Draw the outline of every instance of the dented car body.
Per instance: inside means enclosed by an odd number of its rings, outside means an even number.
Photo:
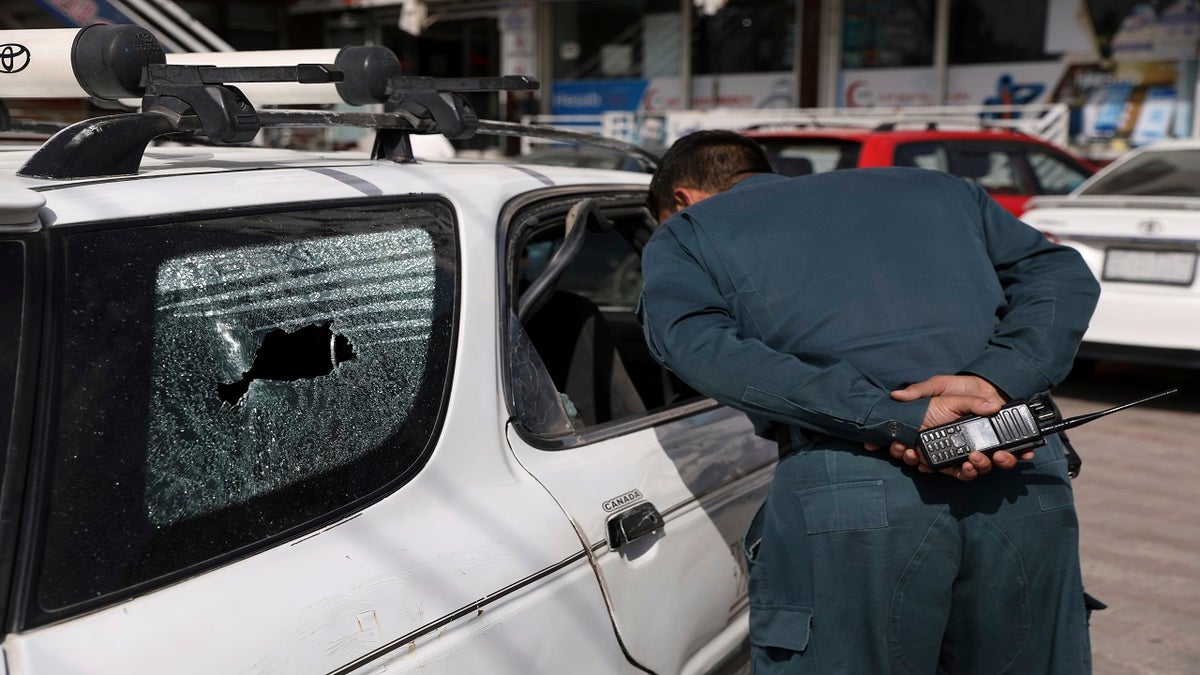
[[[624,172],[498,163],[406,162],[251,148],[153,147],[135,175],[68,179],[17,177],[33,149],[0,150],[0,286],[4,456],[0,572],[5,608],[4,662],[10,673],[243,672],[721,673],[740,666],[747,634],[746,573],[740,538],[769,486],[777,449],[754,435],[746,417],[696,394],[649,358],[634,315],[638,252],[655,224],[642,205],[647,176]]]

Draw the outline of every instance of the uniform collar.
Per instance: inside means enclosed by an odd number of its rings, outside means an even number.
[[[754,185],[759,185],[786,179],[788,177],[773,173],[757,173],[741,180],[734,184],[729,190],[733,190]]]

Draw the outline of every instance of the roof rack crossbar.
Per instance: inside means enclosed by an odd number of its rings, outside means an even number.
[[[192,114],[197,116],[205,133],[212,142],[219,144],[250,142],[261,127],[258,115],[250,101],[232,84],[254,82],[285,82],[316,83],[339,82],[344,79],[343,73],[323,64],[301,64],[294,66],[233,67],[167,64],[149,64],[143,68],[141,84],[145,89],[142,105],[143,112],[159,110],[168,114],[182,116]]]
[[[420,118],[430,118],[435,122],[439,132],[451,139],[463,139],[472,137],[478,128],[479,119],[469,102],[462,94],[470,92],[530,91],[540,88],[537,80],[524,76],[505,76],[485,78],[446,78],[399,76],[391,79],[388,84],[388,98],[385,104],[385,111],[406,111]]]

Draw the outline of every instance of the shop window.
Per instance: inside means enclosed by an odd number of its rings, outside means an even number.
[[[971,64],[1051,60],[1055,58],[1044,51],[1048,0],[1011,0],[1002,4],[986,0],[955,0],[951,5],[948,58],[951,64]]]
[[[919,66],[932,66],[935,7],[935,0],[846,0],[845,7],[842,65],[846,68]]]
[[[552,24],[551,58],[554,80],[622,79],[679,75],[678,58],[683,31],[680,22],[679,3],[674,0],[584,0],[577,2],[548,2]]]
[[[731,0],[711,15],[699,9],[694,14],[692,61],[693,72],[697,75],[788,71],[793,69],[796,9],[794,0]]]

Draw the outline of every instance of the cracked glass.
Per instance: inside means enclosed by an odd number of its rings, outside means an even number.
[[[449,373],[456,273],[453,222],[449,209],[439,202],[409,202],[274,213],[74,233],[62,238],[65,304],[60,341],[54,469],[39,597],[42,609],[56,610],[98,598],[291,532],[393,486],[417,469],[433,443]]]

